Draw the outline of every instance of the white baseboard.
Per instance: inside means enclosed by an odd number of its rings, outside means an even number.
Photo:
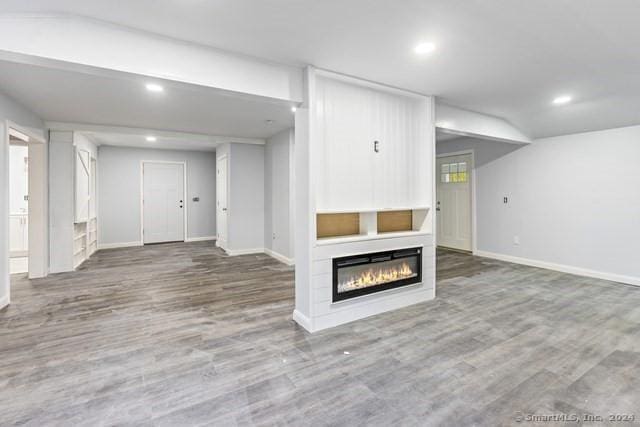
[[[236,250],[224,249],[226,253],[230,256],[235,256],[253,254],[263,253],[265,252],[264,248],[252,248],[250,249],[242,249]]]
[[[267,248],[264,248],[264,253],[287,265],[289,266],[293,266],[295,261],[291,258],[286,257],[283,255]]]
[[[2,309],[7,306],[8,306],[10,301],[8,295],[4,296],[5,297],[0,298],[0,309]]]
[[[184,241],[186,242],[190,242],[207,241],[211,241],[216,240],[216,236],[206,236],[202,237],[196,237],[188,238]]]
[[[561,264],[552,263],[536,260],[495,253],[483,251],[475,251],[473,255],[519,264],[551,270],[571,274],[622,283],[636,286],[640,286],[640,278],[587,269]]]
[[[133,242],[113,243],[108,243],[106,244],[102,243],[98,243],[98,250],[105,249],[121,248],[130,247],[143,246],[143,243],[139,241],[138,241]]]
[[[312,328],[311,319],[304,315],[296,309],[295,309],[292,316],[293,320],[309,332],[313,332]]]

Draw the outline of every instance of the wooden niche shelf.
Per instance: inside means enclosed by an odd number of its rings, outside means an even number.
[[[408,231],[413,230],[413,210],[400,210],[398,211],[391,211],[377,212],[377,229],[378,233]]]
[[[317,214],[316,220],[317,230],[317,238],[324,238],[345,236],[358,235],[360,232],[360,213],[333,213],[331,214]]]

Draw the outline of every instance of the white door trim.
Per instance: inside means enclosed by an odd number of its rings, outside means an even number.
[[[188,237],[188,217],[187,172],[187,161],[172,161],[150,160],[141,160],[140,165],[140,244],[144,246],[144,205],[143,201],[144,197],[144,164],[175,164],[183,166],[183,189],[184,205],[183,226],[184,232],[183,237],[183,241],[187,241]]]
[[[220,228],[218,222],[219,215],[218,214],[218,197],[219,193],[217,187],[216,190],[216,246],[222,248],[227,252],[229,235],[229,219],[230,205],[229,201],[230,195],[229,196],[230,182],[230,169],[229,154],[224,154],[216,158],[216,186],[218,182],[218,162],[224,161],[226,164],[225,190],[226,204],[227,205],[225,226],[226,228],[226,239],[221,242],[220,237]]]
[[[10,179],[9,168],[10,162],[9,155],[10,135],[13,134],[19,137],[28,138],[29,156],[34,158],[36,153],[31,147],[38,147],[37,157],[39,168],[29,166],[29,187],[30,191],[29,212],[29,278],[44,277],[48,274],[48,247],[47,178],[46,139],[41,131],[22,126],[10,120],[4,120],[4,133],[0,142],[0,148],[5,154],[4,174],[5,188],[0,189],[5,205],[0,223],[7,237],[2,243],[6,256],[0,261],[5,268],[6,276],[0,279],[0,285],[6,288],[5,296],[0,298],[0,309],[10,303],[10,298],[9,239],[10,232],[9,225],[9,201]],[[30,197],[37,195],[41,197]]]
[[[477,253],[477,228],[476,205],[476,177],[475,152],[472,148],[468,150],[464,150],[448,153],[437,154],[435,159],[460,155],[471,155],[471,190],[471,240],[472,253]],[[435,180],[440,179],[440,175],[439,171],[435,170]],[[436,247],[437,245],[437,233],[433,233],[436,235]],[[437,199],[437,192],[436,197]]]

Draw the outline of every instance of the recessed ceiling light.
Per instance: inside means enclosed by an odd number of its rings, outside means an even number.
[[[297,109],[294,105],[294,107],[291,107],[291,110],[294,114],[297,110]]]
[[[164,89],[161,85],[154,83],[147,83],[145,86],[148,91],[153,92],[163,92],[164,90]]]
[[[414,52],[417,54],[422,55],[430,53],[434,51],[436,47],[434,43],[430,42],[424,42],[419,44],[414,48]]]
[[[572,97],[567,95],[562,95],[564,96],[559,96],[553,99],[553,104],[560,105],[569,103],[572,99]]]
[[[148,136],[145,138],[147,142],[156,142],[157,140],[158,139],[154,136]]]
[[[269,119],[264,122],[268,125],[272,125],[274,122],[274,120]]]

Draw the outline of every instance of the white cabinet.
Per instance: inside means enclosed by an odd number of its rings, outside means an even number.
[[[10,232],[10,256],[15,257],[26,256],[28,252],[28,214],[9,214]]]
[[[432,114],[430,98],[397,91],[392,92],[324,77],[316,79],[315,125],[314,134],[317,139],[314,164],[317,169],[315,186],[317,191],[316,208],[318,212],[379,210],[430,206],[432,165],[433,132],[429,133]]]

